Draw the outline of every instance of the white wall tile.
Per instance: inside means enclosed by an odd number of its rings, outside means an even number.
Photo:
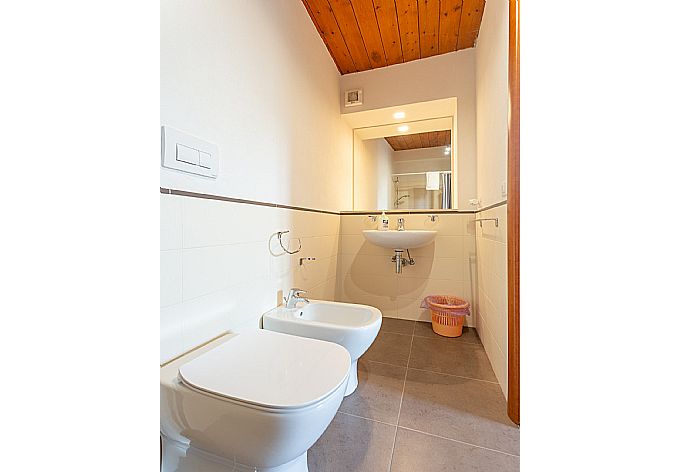
[[[160,306],[164,307],[181,302],[183,298],[182,273],[182,254],[181,250],[167,250],[165,251],[160,251]]]
[[[345,270],[354,276],[359,277],[364,277],[372,275],[386,277],[395,277],[395,265],[391,259],[393,253],[391,250],[391,255],[361,255],[351,256],[343,255],[341,259]]]
[[[184,345],[183,326],[183,317],[184,313],[182,303],[160,308],[160,362],[161,364],[179,355],[189,349]]]
[[[412,298],[398,297],[396,300],[396,305],[397,317],[403,319],[422,321],[430,321],[430,313],[428,309],[422,308],[420,306],[424,297],[418,298]]]
[[[500,232],[484,236],[481,230],[474,233],[474,215],[442,214],[435,223],[424,214],[404,215],[407,229],[436,229],[439,233],[434,245],[410,251],[417,264],[404,267],[402,274],[396,274],[392,251],[365,243],[361,230],[376,227],[365,215],[335,215],[175,196],[161,196],[161,245],[177,251],[164,251],[161,256],[161,361],[179,354],[227,330],[237,330],[259,325],[261,315],[280,303],[279,295],[294,285],[308,290],[312,299],[332,299],[375,306],[386,316],[429,321],[429,311],[419,307],[424,296],[434,293],[460,296],[471,301],[473,315],[465,320],[468,325],[476,324],[481,336],[492,342],[487,349],[493,365],[505,357],[507,338],[505,326],[507,297],[503,279],[505,243]],[[294,255],[283,254],[273,234],[279,230],[290,230],[291,247],[297,248],[297,237],[302,239],[303,251]],[[300,267],[299,257],[316,257],[317,261],[309,261]],[[498,376],[508,368],[493,366]]]
[[[188,300],[215,291],[233,286],[247,280],[269,275],[269,256],[267,246],[261,242],[214,246],[187,249],[183,250],[183,265],[184,269],[183,282],[183,299]]]
[[[336,277],[337,261],[337,256],[317,259],[316,261],[305,261],[302,266],[297,265],[294,270],[290,287],[285,287],[286,290],[292,287],[297,287],[308,291],[330,279]]]
[[[413,257],[451,257],[458,258],[462,257],[463,251],[463,245],[466,237],[453,235],[452,236],[444,235],[437,235],[434,241],[430,244],[421,248],[412,249],[411,252]]]
[[[398,284],[398,294],[402,297],[416,299],[435,294],[442,295],[450,295],[462,297],[466,296],[462,282],[455,280],[403,277],[400,277]]]
[[[370,218],[366,215],[341,215],[340,230],[341,234],[352,235],[361,235],[362,230],[367,229],[376,229],[380,221],[377,217],[377,222],[372,222]],[[388,215],[392,217],[394,215]]]
[[[161,246],[174,249],[161,252],[161,363],[224,332],[259,326],[262,314],[281,303],[280,295],[295,285],[309,290],[312,298],[335,300],[338,278],[340,215],[335,215],[198,198],[163,195],[161,199]],[[303,248],[299,254],[287,255],[279,247],[274,233],[279,230],[291,230],[286,239],[291,241],[291,247],[297,248],[297,238],[302,238]],[[316,257],[317,261],[309,261],[300,267],[299,257]]]
[[[335,300],[336,284],[336,279],[337,278],[333,277],[321,283],[315,287],[310,290],[308,299],[319,300]]]
[[[392,250],[378,246],[377,246],[368,242],[361,233],[360,234],[350,235],[344,234],[340,235],[340,253],[348,255],[389,255]]]
[[[394,277],[369,275],[359,275],[347,274],[343,279],[343,284],[342,289],[345,299],[354,303],[361,303],[360,300],[368,296],[376,296],[385,297],[391,300],[396,299],[398,288],[398,279]]]
[[[160,194],[160,250],[178,249],[182,248],[182,197],[172,195]]]
[[[487,331],[488,335],[481,339],[495,374],[505,397],[507,398],[507,356],[501,352],[496,342],[491,333]]]
[[[507,394],[507,241],[507,223],[506,204],[477,214],[477,218],[499,218],[499,224],[498,229],[493,222],[484,222],[483,227],[477,228],[476,246],[477,286],[477,327],[485,347],[487,354],[504,393]]]
[[[390,215],[392,227],[395,227],[397,217],[404,217],[406,229],[422,229],[439,231],[434,243],[428,246],[411,250],[416,265],[404,267],[402,274],[395,274],[395,266],[391,259],[394,251],[368,244],[360,232],[364,229],[375,229],[377,225],[369,220],[366,215],[342,215],[341,220],[340,251],[338,262],[338,275],[337,296],[339,300],[348,302],[384,305],[386,316],[410,319],[429,320],[429,311],[419,307],[422,297],[434,293],[460,296],[474,303],[474,291],[478,289],[476,253],[473,214],[439,214],[436,221],[432,222],[427,213]],[[381,299],[385,287],[385,297]]]
[[[414,257],[415,265],[404,267],[401,277],[430,278],[439,279],[446,279],[460,281],[462,272],[460,259],[456,258],[442,258]],[[391,265],[394,269],[394,264],[390,262]]]
[[[416,214],[398,215],[390,215],[397,218],[402,216],[405,220],[405,228],[412,230],[434,230],[438,232],[437,236],[444,235],[462,235],[464,230],[462,226],[463,215],[459,214],[438,214],[436,220],[432,222],[429,214],[425,214],[415,213]]]
[[[278,230],[278,208],[229,202],[216,200],[196,198],[185,198],[183,202],[183,242],[185,248],[190,248],[262,241],[268,241],[272,233]]]

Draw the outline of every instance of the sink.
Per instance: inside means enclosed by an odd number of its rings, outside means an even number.
[[[436,235],[437,231],[429,230],[406,230],[402,231],[390,230],[386,231],[372,230],[363,230],[364,237],[371,243],[375,245],[391,249],[411,249],[424,246],[432,242]]]

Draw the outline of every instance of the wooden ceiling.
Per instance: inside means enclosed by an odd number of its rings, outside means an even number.
[[[451,144],[451,130],[446,130],[444,131],[437,131],[397,136],[384,137],[393,150],[396,151],[443,146]]]
[[[485,0],[302,0],[341,74],[345,74],[387,66],[473,47],[479,31],[484,8]]]

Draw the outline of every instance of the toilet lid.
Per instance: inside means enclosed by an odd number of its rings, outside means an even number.
[[[347,377],[351,361],[348,350],[334,343],[289,335],[265,330],[257,330],[235,335],[226,342],[180,366],[179,375],[184,382],[193,387],[223,397],[270,408],[300,408],[319,401],[331,394]]]

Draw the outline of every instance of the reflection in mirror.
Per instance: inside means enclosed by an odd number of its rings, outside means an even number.
[[[452,138],[448,120],[440,119],[430,123],[404,123],[392,128],[388,127],[374,127],[355,130],[354,157],[354,210],[408,210],[447,209],[452,208]]]
[[[450,208],[451,180],[450,139],[450,130],[445,130],[402,136],[388,137],[384,138],[393,150],[392,173],[393,191],[388,205],[388,209],[429,209]]]

